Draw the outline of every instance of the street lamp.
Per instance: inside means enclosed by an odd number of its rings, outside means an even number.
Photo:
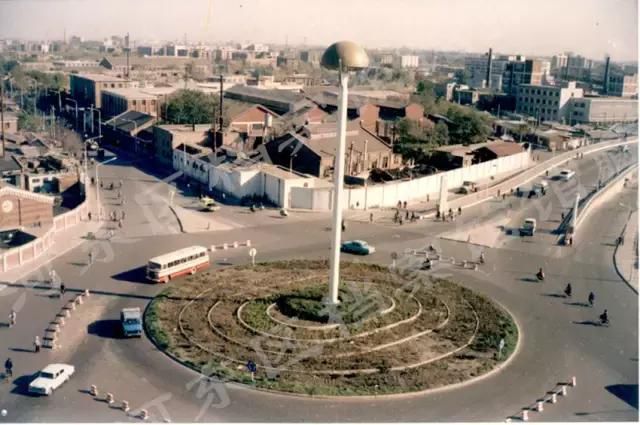
[[[339,84],[340,88],[338,106],[338,146],[335,158],[334,173],[333,217],[332,240],[332,246],[330,262],[329,293],[327,304],[335,305],[339,303],[338,294],[340,259],[340,250],[342,223],[343,189],[345,154],[347,114],[349,72],[365,69],[369,64],[369,59],[364,49],[353,42],[347,41],[340,41],[329,46],[323,54],[321,61],[323,67],[330,70],[337,70],[339,74]]]
[[[92,104],[90,108],[91,110],[92,132],[93,134],[94,127],[93,129],[94,118],[93,111],[97,111],[98,113],[98,128],[99,132],[98,132],[100,137],[102,136],[101,129],[101,113],[100,109],[94,108]]]
[[[74,129],[76,129],[77,131],[78,125],[78,103],[76,100],[69,98],[66,99],[66,100],[74,103],[75,105],[75,125]]]

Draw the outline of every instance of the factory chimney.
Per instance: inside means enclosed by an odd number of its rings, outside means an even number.
[[[487,64],[486,83],[486,87],[489,88],[491,87],[491,83],[492,63],[492,48],[490,48],[488,54]]]

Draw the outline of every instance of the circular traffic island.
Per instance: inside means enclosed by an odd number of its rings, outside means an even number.
[[[420,391],[463,382],[487,373],[505,361],[514,351],[518,338],[517,327],[508,313],[486,298],[448,280],[432,279],[422,272],[397,272],[377,265],[360,263],[341,263],[340,304],[330,305],[325,302],[328,285],[328,262],[296,260],[226,268],[172,283],[150,303],[145,313],[146,332],[157,346],[182,363],[206,375],[270,390],[311,395],[378,395]]]

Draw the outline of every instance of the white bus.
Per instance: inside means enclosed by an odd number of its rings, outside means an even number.
[[[151,281],[161,283],[165,283],[174,278],[186,274],[194,274],[199,270],[208,268],[210,264],[207,248],[200,246],[192,246],[149,259],[146,276]]]

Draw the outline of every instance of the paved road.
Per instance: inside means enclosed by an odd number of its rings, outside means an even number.
[[[82,391],[93,383],[129,401],[133,409],[152,401],[165,403],[171,421],[370,421],[501,420],[535,401],[557,382],[576,374],[579,386],[557,405],[548,407],[542,415],[532,414],[532,420],[638,420],[637,406],[626,393],[637,390],[637,298],[613,271],[611,238],[621,231],[625,214],[616,213],[618,198],[590,216],[582,226],[593,241],[582,242],[555,258],[547,256],[547,242],[539,238],[529,242],[530,249],[522,250],[520,240],[510,239],[498,249],[486,249],[487,264],[478,272],[450,268],[441,269],[465,285],[494,297],[514,314],[523,330],[522,348],[509,367],[488,379],[460,389],[394,400],[315,400],[266,394],[228,384],[220,394],[223,401],[228,397],[230,405],[217,409],[218,398],[210,399],[211,407],[192,384],[198,375],[167,358],[146,340],[122,340],[115,337],[113,325],[122,306],[144,306],[162,286],[143,284],[141,268],[149,257],[188,244],[207,244],[250,238],[257,247],[259,260],[326,256],[329,248],[328,219],[286,224],[277,224],[219,232],[188,235],[176,232],[175,216],[156,210],[163,207],[151,197],[141,197],[154,214],[148,214],[127,201],[125,225],[111,242],[97,242],[93,248],[99,260],[88,269],[85,264],[86,247],[77,248],[54,260],[54,267],[72,291],[90,288],[95,294],[80,308],[63,332],[61,350],[29,353],[33,336],[41,333],[63,302],[38,289],[6,288],[0,294],[0,311],[19,310],[17,327],[1,329],[0,352],[13,356],[18,380],[0,387],[0,407],[9,409],[9,421],[128,421],[122,412],[95,401]],[[456,223],[436,223],[430,220],[400,227],[352,223],[347,230],[347,237],[367,239],[379,249],[369,260],[388,264],[390,252],[436,244],[449,257],[477,259],[478,248],[471,244],[437,239],[437,235],[472,222],[489,207],[482,205],[468,209]],[[29,374],[53,360],[71,362],[77,366],[77,375],[51,398],[33,398],[23,393]],[[104,167],[104,175],[125,179],[125,201],[156,185],[153,179],[135,169],[120,165]],[[578,306],[558,296],[567,281],[572,281],[576,301],[583,301],[592,289],[596,294],[596,309]],[[246,248],[214,253],[218,266],[248,261]],[[609,328],[590,325],[602,308],[609,308],[612,324]],[[543,285],[532,281],[533,273],[543,264],[548,278]],[[163,420],[163,412],[150,407],[153,418]],[[585,179],[593,179],[596,168],[586,172]]]

